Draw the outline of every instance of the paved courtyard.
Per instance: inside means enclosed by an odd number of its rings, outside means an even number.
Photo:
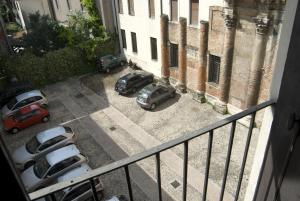
[[[20,132],[16,135],[3,135],[10,152],[25,142],[36,133],[47,128],[60,124],[64,124],[72,127],[78,136],[77,144],[84,154],[88,156],[89,163],[93,169],[123,158],[127,157],[185,134],[211,124],[226,117],[215,112],[209,104],[200,104],[192,99],[191,94],[179,94],[174,98],[159,106],[153,111],[142,110],[135,102],[136,95],[120,96],[114,90],[114,85],[119,76],[127,73],[131,70],[127,68],[108,75],[98,74],[85,75],[79,78],[73,78],[63,82],[47,86],[44,90],[50,102],[49,106],[51,117],[51,121],[45,124],[40,124]],[[175,147],[161,154],[161,167],[163,194],[164,200],[181,200],[182,181],[183,145]],[[202,191],[206,160],[208,137],[204,135],[191,141],[189,144],[188,201],[199,200]],[[214,134],[208,194],[208,200],[214,201],[218,199],[225,163],[230,130],[230,125],[216,130]],[[135,200],[140,201],[157,200],[155,159],[152,157],[130,166]],[[225,200],[232,200],[236,188],[247,135],[247,128],[237,123],[225,195]],[[127,194],[127,189],[124,170],[118,170],[102,177],[105,188],[105,197],[117,194]],[[255,128],[250,148],[242,186],[240,200],[243,198],[245,191],[258,136],[258,129]]]

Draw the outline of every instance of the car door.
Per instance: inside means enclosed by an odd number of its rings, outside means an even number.
[[[34,116],[34,112],[32,111],[29,112],[24,114],[19,118],[19,124],[21,129],[26,128],[34,124],[34,120],[33,122]]]
[[[161,101],[163,101],[169,98],[169,90],[166,88],[161,88],[157,91],[159,91]]]
[[[160,103],[160,99],[159,95],[160,95],[158,91],[159,90],[154,90],[156,91],[152,92],[151,97],[151,105],[153,103],[157,104]]]

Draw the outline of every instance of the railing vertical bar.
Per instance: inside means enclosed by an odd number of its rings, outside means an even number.
[[[233,142],[234,136],[236,125],[236,120],[232,122],[232,124],[230,136],[228,147],[227,156],[226,160],[224,173],[222,185],[220,197],[219,201],[223,201],[224,194],[227,178],[229,166],[231,154]]]
[[[160,163],[160,154],[159,151],[156,155],[156,165],[157,179],[158,191],[158,195],[159,201],[162,201],[162,197],[161,184],[161,178]]]
[[[206,201],[207,190],[208,184],[208,180],[210,167],[211,155],[212,148],[213,136],[213,130],[209,131],[208,147],[207,154],[206,166],[205,173],[205,177],[203,191],[202,201]]]
[[[55,198],[54,193],[52,193],[50,194],[51,200],[52,201],[56,201],[56,196]],[[46,200],[46,196],[44,199]]]
[[[92,177],[91,179],[89,179],[90,184],[92,189],[94,201],[99,201],[99,200],[95,186],[95,183]]]
[[[184,152],[183,169],[183,191],[182,196],[183,196],[182,200],[185,201],[186,201],[187,193],[187,180],[188,164],[188,141],[185,141],[184,144]]]
[[[241,167],[240,175],[239,176],[237,188],[236,192],[235,199],[234,201],[237,201],[239,197],[240,190],[242,181],[243,179],[244,171],[247,159],[247,157],[251,140],[252,134],[253,129],[254,127],[256,112],[255,112],[251,115],[251,119],[249,127],[247,139],[245,147],[243,159]]]
[[[126,180],[128,188],[129,198],[130,201],[133,201],[132,189],[131,184],[129,171],[128,166],[127,164],[126,166],[124,166],[126,176]]]

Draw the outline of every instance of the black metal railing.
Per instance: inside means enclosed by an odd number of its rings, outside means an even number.
[[[270,100],[224,119],[213,124],[180,137],[157,146],[145,151],[107,165],[91,171],[70,181],[61,182],[34,192],[29,194],[30,199],[33,200],[50,195],[56,192],[83,182],[89,181],[91,185],[94,197],[94,200],[99,201],[95,187],[94,178],[109,173],[118,169],[124,169],[128,188],[128,192],[130,201],[134,200],[132,189],[129,169],[129,165],[140,161],[155,155],[156,163],[156,172],[158,193],[157,200],[162,201],[161,174],[160,156],[161,152],[172,148],[183,143],[184,147],[183,164],[183,185],[182,200],[187,201],[187,187],[188,165],[188,155],[189,141],[197,137],[207,134],[209,135],[208,140],[208,147],[205,172],[204,185],[202,195],[203,195],[202,200],[205,201],[207,196],[207,191],[211,157],[213,139],[214,135],[214,130],[229,124],[231,124],[231,128],[226,160],[224,170],[222,185],[219,200],[223,200],[226,184],[233,142],[237,121],[246,116],[251,116],[247,138],[238,181],[236,192],[234,197],[234,201],[238,200],[248,154],[249,147],[252,135],[252,131],[255,123],[255,118],[257,111],[258,111],[274,104],[274,101]]]

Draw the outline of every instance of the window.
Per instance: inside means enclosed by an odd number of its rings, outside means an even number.
[[[126,49],[127,48],[126,37],[125,30],[121,29],[122,45],[124,49],[125,48]]]
[[[119,13],[122,14],[123,14],[123,4],[122,0],[118,0]]]
[[[71,5],[69,1],[71,0],[66,0],[67,4],[69,10],[71,10]]]
[[[171,8],[171,21],[177,21],[178,19],[178,0],[170,0]]]
[[[55,144],[67,138],[64,136],[58,136],[56,137],[51,139],[43,143],[39,148],[40,152],[41,151],[49,147],[54,145]]]
[[[56,5],[57,9],[59,9],[58,0],[55,0]]]
[[[148,0],[149,8],[149,17],[151,18],[155,18],[155,7],[154,0]]]
[[[132,32],[131,32],[132,46],[132,51],[136,53],[137,53],[138,49],[137,51],[137,46],[136,33]]]
[[[208,82],[212,82],[218,84],[219,82],[220,63],[220,57],[213,55],[209,55],[209,67]]]
[[[169,53],[170,67],[178,67],[178,46],[179,45],[170,43],[169,49]]]
[[[128,0],[128,11],[129,15],[135,15],[134,10],[134,0]]]
[[[199,4],[199,0],[191,0],[190,9],[190,14],[191,12],[190,19],[190,23],[194,25],[197,25],[198,24],[198,20]]]
[[[151,46],[151,57],[153,60],[157,60],[157,42],[156,38],[152,38],[151,36],[150,40]]]

